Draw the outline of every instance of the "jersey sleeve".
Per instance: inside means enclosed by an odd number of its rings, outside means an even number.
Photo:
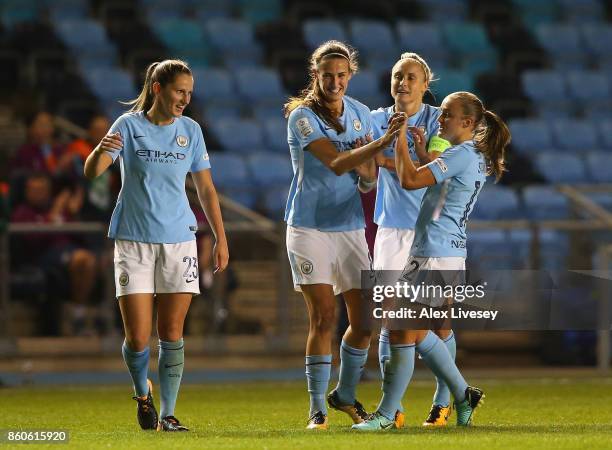
[[[304,149],[312,142],[322,138],[328,138],[324,133],[322,122],[314,113],[307,109],[303,108],[298,108],[290,114],[288,122],[288,128],[298,141],[301,148]]]
[[[385,114],[378,111],[372,111],[371,114],[372,139],[374,140],[378,139],[383,136],[382,123],[385,119]]]
[[[425,166],[429,168],[434,176],[437,184],[438,184],[459,174],[465,170],[473,160],[471,152],[467,151],[461,146],[457,146],[447,150],[439,157]]]
[[[190,170],[191,173],[197,172],[211,168],[209,157],[204,139],[201,128],[200,126],[196,124],[194,134],[194,145],[193,158]]]
[[[114,133],[119,132],[124,146],[125,148],[126,140],[130,138],[126,122],[125,114],[117,118],[116,120],[109,129],[109,133]],[[123,147],[121,150],[111,152],[111,151],[104,152],[111,157],[114,162],[119,156],[123,154]]]

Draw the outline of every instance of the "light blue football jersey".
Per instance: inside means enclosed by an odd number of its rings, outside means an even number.
[[[185,181],[187,173],[210,169],[210,164],[201,128],[195,121],[186,117],[177,117],[170,125],[158,126],[148,121],[142,112],[122,114],[111,127],[111,132],[120,132],[123,144],[121,151],[107,152],[115,161],[119,156],[120,162],[122,185],[112,217],[108,234],[109,238],[152,243],[175,243],[194,240],[197,227],[197,222],[188,202],[185,190]]]
[[[343,112],[339,120],[345,131],[339,134],[315,114],[311,109],[302,106],[297,108],[289,114],[287,133],[294,174],[289,193],[285,214],[285,220],[289,225],[317,229],[323,231],[348,231],[365,228],[364,216],[360,198],[357,188],[357,176],[354,171],[338,176],[305,148],[311,143],[322,138],[329,139],[339,152],[351,149],[355,140],[372,133],[370,114],[369,108],[348,96],[343,96]]]
[[[414,190],[410,191],[402,188],[396,173],[381,167],[379,169],[374,217],[374,221],[379,227],[409,229],[414,229],[425,189]],[[425,131],[427,139],[438,134],[439,123],[438,119],[441,113],[438,107],[423,104],[419,111],[408,118],[408,126],[422,127]],[[381,137],[386,131],[390,117],[394,112],[394,106],[386,107],[371,112],[374,139]],[[412,136],[408,133],[409,154],[413,160],[418,160],[414,147]],[[395,158],[394,144],[383,150],[383,155],[389,158]]]
[[[449,148],[438,158],[427,165],[435,177],[436,184],[427,188],[422,203],[415,229],[415,237],[411,251],[411,256],[424,257],[446,257],[457,256],[466,257],[466,223],[471,212],[474,208],[478,195],[486,180],[486,164],[483,155],[475,149],[471,140],[456,146]]]

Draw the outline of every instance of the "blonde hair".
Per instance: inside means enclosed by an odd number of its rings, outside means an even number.
[[[324,99],[317,78],[317,70],[322,60],[329,58],[343,58],[347,60],[351,74],[357,73],[358,69],[357,52],[342,42],[334,40],[330,40],[320,45],[312,54],[310,58],[309,71],[309,85],[295,97],[290,97],[284,107],[284,113],[286,118],[295,109],[301,106],[305,106],[309,108],[327,124],[331,127],[338,133],[344,132],[344,129],[338,120],[324,104]]]
[[[398,62],[406,60],[413,60],[417,62],[421,67],[423,71],[425,76],[425,80],[428,84],[437,80],[434,78],[434,74],[425,60],[421,56],[416,53],[412,52],[405,52],[402,53]]]

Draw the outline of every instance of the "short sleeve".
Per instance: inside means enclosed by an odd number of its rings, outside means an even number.
[[[459,174],[465,170],[473,160],[471,152],[467,151],[465,147],[457,146],[447,150],[439,157],[425,166],[429,168],[434,176],[437,184],[438,184]]]
[[[123,144],[125,147],[126,141],[129,135],[125,116],[126,115],[122,115],[114,122],[110,128],[109,133],[114,133],[119,132],[121,136]],[[120,150],[112,152],[108,151],[104,152],[112,158],[113,162],[123,153],[123,148]]]
[[[212,168],[211,167],[209,157],[203,136],[200,126],[196,124],[194,134],[194,144],[193,159],[190,170],[193,173]]]
[[[382,128],[383,122],[386,126],[386,115],[383,111],[377,110],[376,111],[372,111],[370,115],[371,117],[372,136],[373,140],[378,139],[384,135]]]
[[[302,150],[312,142],[322,138],[328,138],[328,136],[324,134],[321,121],[313,112],[305,108],[298,108],[291,113],[288,120],[288,129],[297,140]]]

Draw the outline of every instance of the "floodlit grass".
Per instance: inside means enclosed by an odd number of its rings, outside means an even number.
[[[2,429],[64,429],[70,432],[69,448],[108,448],[135,449],[159,448],[272,449],[363,449],[408,448],[422,450],[431,448],[498,449],[583,449],[612,448],[612,383],[610,379],[522,379],[518,380],[470,380],[476,385],[484,389],[486,394],[485,405],[477,410],[474,427],[467,429],[450,426],[443,429],[424,429],[419,426],[429,410],[433,387],[432,383],[421,381],[411,384],[404,400],[408,428],[381,433],[357,433],[351,430],[348,417],[336,412],[330,412],[330,427],[328,431],[306,432],[305,427],[308,399],[304,383],[252,383],[187,385],[182,388],[176,413],[180,420],[192,430],[188,433],[166,433],[144,432],[139,429],[135,416],[136,405],[127,386],[94,386],[87,388],[14,388],[0,390],[0,409],[3,419]],[[380,397],[379,383],[363,383],[359,389],[359,398],[369,410],[374,409]],[[63,448],[61,444],[47,444],[47,448]]]

